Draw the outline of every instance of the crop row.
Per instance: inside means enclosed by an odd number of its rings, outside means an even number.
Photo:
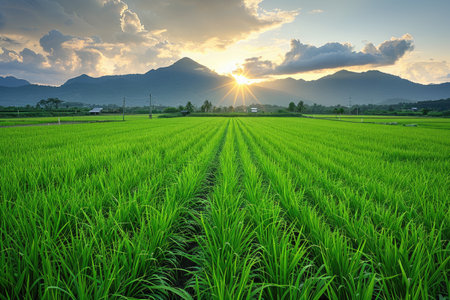
[[[0,299],[66,298],[71,299],[122,298],[277,299],[421,299],[445,297],[449,294],[450,247],[449,178],[450,171],[448,134],[445,130],[379,126],[293,118],[183,118],[185,119],[138,120],[122,123],[85,124],[48,127],[6,128],[1,130],[0,162]]]

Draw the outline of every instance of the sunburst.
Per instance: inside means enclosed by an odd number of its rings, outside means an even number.
[[[253,80],[246,77],[245,74],[233,74],[234,81],[231,81],[225,84],[218,88],[228,87],[229,89],[221,99],[218,104],[220,105],[228,96],[233,95],[233,106],[236,106],[236,103],[239,98],[242,100],[242,105],[247,105],[246,100],[250,98],[254,99],[258,104],[261,104],[253,92],[251,88],[251,84],[253,83]]]

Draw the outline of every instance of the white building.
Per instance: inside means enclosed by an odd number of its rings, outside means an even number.
[[[249,112],[253,113],[257,113],[258,112],[258,108],[254,107],[250,108],[251,111]]]

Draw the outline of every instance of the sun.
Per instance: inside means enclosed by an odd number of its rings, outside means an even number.
[[[231,95],[233,102],[232,104],[234,108],[237,104],[242,105],[246,106],[246,103],[248,100],[255,101],[259,104],[261,104],[260,102],[252,90],[252,84],[260,81],[254,79],[250,79],[245,76],[246,74],[241,73],[239,74],[226,74],[230,77],[235,80],[229,80],[224,84],[216,87],[213,89],[221,89],[223,88],[228,89],[218,103],[220,105],[224,101]],[[239,104],[238,101],[241,103]]]
[[[231,76],[233,76],[235,80],[238,85],[249,85],[251,84],[251,80],[242,75],[238,75],[234,74]]]

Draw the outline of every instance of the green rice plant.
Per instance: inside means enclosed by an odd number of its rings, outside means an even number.
[[[246,215],[245,211],[241,206],[241,196],[239,189],[238,177],[235,160],[234,133],[234,126],[229,127],[223,149],[219,159],[219,173],[216,178],[218,182],[208,199],[208,205],[207,214],[200,217],[203,234],[197,237],[200,253],[195,259],[200,268],[196,273],[192,285],[198,298],[233,299],[249,299],[255,297],[256,293],[253,289],[254,281],[252,269],[256,261],[255,256],[255,249],[251,246],[254,238],[254,229],[245,220]]]
[[[296,299],[444,299],[449,296],[450,238],[450,151],[450,122],[444,119],[436,126],[414,128],[299,118],[189,118],[153,119],[131,116],[127,122],[118,122],[11,128],[0,128],[0,299],[55,299],[143,298]]]
[[[316,214],[312,209],[305,205],[302,198],[303,192],[300,190],[298,194],[294,189],[294,185],[289,180],[289,175],[284,174],[276,164],[276,163],[263,154],[261,150],[256,147],[256,141],[251,141],[248,135],[248,142],[254,145],[255,154],[261,162],[261,167],[270,179],[274,186],[279,198],[280,204],[285,210],[290,219],[296,224],[301,224],[306,232],[306,239],[314,241],[320,247],[323,245],[322,251],[316,247],[311,247],[315,252],[315,259],[322,261],[320,265],[334,262],[325,258],[334,257],[337,259],[343,255],[339,249],[344,249],[344,260],[348,262],[345,264],[334,264],[328,268],[325,266],[328,275],[334,277],[329,290],[339,292],[338,297],[349,297],[347,285],[354,284],[354,281],[359,271],[364,262],[360,260],[357,254],[352,254],[353,250],[347,245],[349,242],[338,233],[334,235],[330,233],[330,229],[324,226],[320,219],[310,218]],[[371,286],[361,285],[357,285],[362,289],[359,293],[360,295],[371,294],[366,290]],[[323,251],[331,252],[330,256],[323,256]],[[333,248],[329,248],[328,245],[333,245]],[[314,222],[308,222],[309,219]],[[370,275],[375,277],[375,274]],[[354,261],[351,261],[352,257]]]
[[[274,201],[273,196],[269,196],[270,189],[263,191],[261,177],[253,163],[247,147],[242,138],[241,132],[237,130],[236,139],[239,145],[239,155],[243,170],[244,196],[248,202],[247,208],[250,212],[249,217],[255,225],[257,241],[260,246],[259,275],[262,286],[262,294],[264,298],[281,299],[317,299],[321,297],[329,284],[327,279],[319,276],[320,269],[314,275],[313,264],[307,256],[307,250],[306,241],[301,239],[301,233],[296,231],[294,226],[288,226],[283,219],[280,208]]]

